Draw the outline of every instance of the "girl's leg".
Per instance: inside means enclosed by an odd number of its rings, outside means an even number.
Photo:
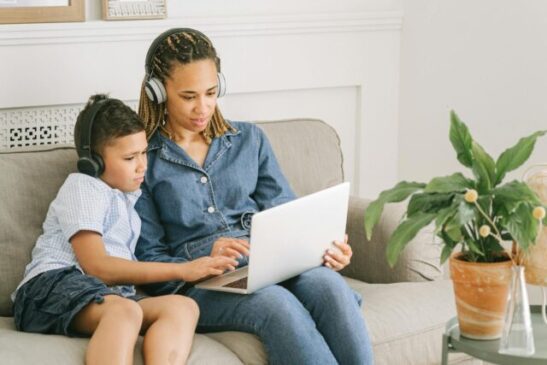
[[[74,317],[71,325],[74,330],[85,335],[92,335],[86,353],[86,365],[100,364],[133,364],[133,357],[134,347],[137,340],[142,323],[142,310],[135,301],[115,295],[106,295],[103,302],[99,304],[93,302],[88,305]]]
[[[281,284],[293,293],[310,313],[319,331],[325,339],[339,364],[358,365],[373,364],[373,356],[371,343],[356,295],[339,274],[326,267],[317,267]]]
[[[196,300],[200,307],[201,313],[198,325],[198,332],[214,332],[230,330],[247,332],[257,335],[264,344],[269,363],[273,365],[280,364],[318,365],[325,364],[336,364],[336,360],[322,336],[317,330],[316,326],[309,313],[292,293],[280,286],[274,285],[262,289],[250,295],[241,295],[191,288],[185,294]]]
[[[145,364],[149,365],[158,364],[184,364],[189,355],[199,315],[199,309],[195,301],[189,298],[177,295],[167,295],[158,297],[151,297],[143,299],[138,302],[142,309],[144,314],[143,328],[142,329],[145,333],[144,338],[143,353]]]

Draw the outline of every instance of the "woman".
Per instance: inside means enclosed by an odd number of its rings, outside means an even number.
[[[143,193],[136,206],[142,221],[142,229],[136,252],[138,259],[148,261],[175,262],[191,261],[204,256],[224,256],[237,258],[240,266],[247,264],[249,224],[252,213],[292,200],[295,196],[281,171],[268,141],[262,131],[251,123],[227,122],[222,116],[217,105],[217,98],[223,94],[224,80],[220,72],[220,61],[212,44],[206,36],[193,29],[179,28],[162,33],[152,44],[146,58],[146,75],[141,92],[139,112],[144,121],[149,139],[149,166],[142,189]],[[336,272],[349,264],[352,248],[345,242],[336,242],[339,250],[326,252],[324,265],[279,284],[264,288],[250,295],[242,295],[197,289],[190,284],[172,281],[147,287],[154,294],[178,292],[194,299],[199,304],[201,316],[198,323],[198,333],[232,330],[256,334],[263,342],[271,364],[372,364],[371,344],[359,309],[360,299]]]

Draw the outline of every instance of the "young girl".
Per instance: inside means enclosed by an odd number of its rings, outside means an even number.
[[[139,333],[144,334],[143,356],[146,364],[183,364],[189,353],[199,312],[197,305],[192,299],[178,295],[169,295],[152,298],[136,294],[134,285],[166,280],[192,281],[234,268],[237,262],[228,257],[206,258],[189,263],[148,263],[134,262],[134,250],[140,231],[141,222],[134,208],[147,167],[147,144],[143,123],[135,112],[118,100],[97,95],[92,97],[78,117],[74,135],[79,156],[78,167],[81,172],[69,175],[49,208],[43,227],[44,231],[32,252],[32,261],[27,265],[24,278],[14,294],[14,312],[16,327],[22,331],[61,334],[72,336],[91,336],[86,355],[86,364],[132,364],[134,348]]]
[[[292,200],[295,196],[280,169],[268,140],[262,131],[253,124],[240,122],[229,122],[223,118],[217,105],[217,97],[223,94],[224,86],[219,59],[211,42],[204,34],[192,29],[172,29],[162,34],[152,43],[146,58],[146,76],[142,87],[139,112],[144,120],[149,141],[149,168],[136,209],[144,222],[136,250],[137,257],[144,261],[170,262],[174,260],[193,262],[204,257],[223,257],[238,258],[242,266],[249,251],[248,237],[252,213]],[[350,262],[351,249],[347,242],[337,242],[339,250],[326,253],[324,265],[281,283],[264,288],[250,295],[242,295],[197,289],[190,284],[182,286],[180,282],[168,282],[148,287],[154,294],[179,293],[195,299],[201,310],[197,331],[204,332],[232,330],[249,332],[258,335],[264,344],[270,364],[372,364],[371,345],[359,306],[360,299],[337,272]]]

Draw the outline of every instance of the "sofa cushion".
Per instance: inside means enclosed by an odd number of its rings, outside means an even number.
[[[2,364],[14,364],[71,365],[84,363],[85,352],[89,339],[79,338],[71,338],[64,336],[27,333],[15,331],[12,318],[0,317],[0,353],[2,357]],[[208,364],[241,365],[242,361],[233,353],[220,343],[205,335],[195,334],[194,340],[189,358],[187,362],[189,365]],[[142,351],[142,337],[140,337],[134,352],[134,364],[143,364]]]
[[[42,224],[44,220],[50,203],[56,195],[58,190],[69,173],[75,171],[77,156],[75,150],[69,147],[45,147],[23,152],[0,153],[0,201],[2,205],[0,212],[0,277],[2,281],[0,288],[0,316],[11,315],[11,304],[10,295],[22,279],[26,265],[30,260],[31,251],[38,237],[42,232]]]
[[[362,310],[371,336],[376,365],[407,364],[407,365],[436,364],[440,363],[442,336],[447,321],[456,315],[454,295],[451,280],[440,280],[428,282],[414,282],[383,284],[368,284],[361,281],[347,278],[348,284],[363,296]],[[463,354],[453,354],[450,363],[458,363],[471,358]]]
[[[456,315],[451,281],[445,280],[426,282],[385,284],[368,284],[357,280],[347,279],[348,283],[363,296],[363,311],[372,341],[376,365],[405,364],[439,364],[441,356],[441,341],[446,321]],[[18,364],[78,364],[83,362],[87,340],[62,336],[32,334],[14,331],[13,318],[0,318],[0,352],[4,362]],[[267,364],[264,348],[256,336],[239,332],[221,332],[204,335],[196,334],[188,364]],[[470,359],[467,355],[457,353],[450,355],[450,364],[459,364]],[[135,350],[135,364],[143,364],[140,352],[142,345],[142,338]]]
[[[335,130],[323,121],[311,119],[293,119],[273,122],[257,122],[258,126],[263,129],[271,143],[279,163],[292,188],[298,196],[306,195],[340,183],[344,180],[343,169],[343,161],[339,138]]]
[[[366,239],[363,220],[365,212],[371,201],[357,197],[350,197],[349,206],[347,232],[349,236],[349,241],[354,253],[351,264],[342,271],[343,275],[366,282],[375,283],[389,283],[411,281],[427,281],[443,279],[443,268],[440,263],[440,258],[442,247],[434,232],[434,226],[430,225],[424,228],[409,242],[401,253],[397,262],[393,268],[388,265],[386,257],[386,247],[390,237],[395,229],[400,223],[406,209],[406,203],[386,204],[380,220],[374,230],[370,240]]]

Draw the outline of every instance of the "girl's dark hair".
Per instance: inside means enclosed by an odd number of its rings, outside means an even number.
[[[159,79],[164,84],[169,77],[175,66],[188,64],[195,61],[206,60],[211,60],[215,63],[218,73],[220,70],[220,62],[215,49],[210,40],[200,32],[187,29],[177,33],[171,34],[159,43],[149,65],[149,72]],[[162,125],[165,112],[165,103],[157,104],[150,100],[146,94],[144,85],[145,85],[147,75],[141,87],[140,102],[138,111],[143,120],[147,136],[151,137],[154,132]],[[217,105],[212,118],[203,133],[205,139],[209,144],[212,138],[221,136],[227,131],[233,129],[224,119]]]
[[[100,155],[105,146],[112,142],[113,139],[137,133],[145,130],[144,124],[136,112],[119,100],[110,98],[104,94],[97,94],[91,96],[83,110],[79,114],[76,123],[74,133],[74,142],[78,151],[82,143],[81,139],[82,131],[81,133],[82,119],[86,113],[97,102],[103,101],[104,105],[102,105],[93,120],[91,132],[91,151],[96,154]]]

